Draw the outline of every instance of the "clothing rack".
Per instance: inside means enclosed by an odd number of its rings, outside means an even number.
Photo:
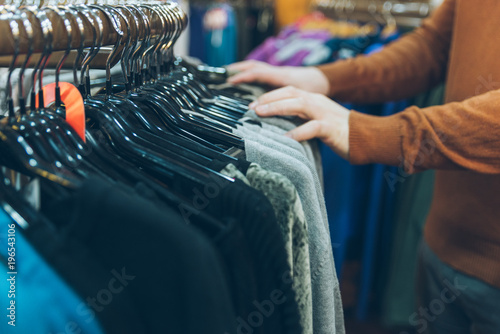
[[[375,21],[381,23],[395,24],[402,27],[415,27],[419,26],[422,20],[428,16],[437,5],[436,1],[394,1],[372,0],[315,0],[313,3],[313,8],[324,13],[329,17],[337,19],[355,20],[361,22],[370,22]]]
[[[339,286],[335,270],[326,212],[320,181],[319,149],[312,142],[302,144],[282,136],[293,123],[285,119],[267,125],[247,107],[256,98],[258,87],[226,86],[227,70],[193,63],[173,55],[173,46],[188,22],[176,3],[141,4],[16,7],[0,8],[0,19],[4,44],[0,52],[10,61],[4,78],[6,102],[0,106],[5,115],[0,122],[0,233],[0,270],[15,271],[15,288],[26,293],[0,298],[0,308],[7,309],[20,333],[54,333],[71,327],[83,333],[145,334],[149,333],[206,334],[257,332],[264,334],[313,334],[313,326],[332,334],[344,332]],[[91,78],[92,58],[105,53],[106,80],[100,83]],[[7,229],[17,231],[17,259],[7,251]],[[73,64],[73,72],[62,81],[60,76],[63,63]],[[55,74],[44,72],[48,58],[57,60]],[[111,75],[111,62],[120,60],[116,77]],[[28,64],[36,53],[42,54],[34,66]],[[9,332],[9,325],[0,322],[0,333]],[[70,50],[76,51],[77,59],[69,61]],[[50,76],[55,80],[49,84],[42,82]],[[101,52],[105,46],[112,46],[111,51]],[[62,52],[61,58],[52,52]]]
[[[162,38],[168,42],[166,35],[176,39],[187,26],[187,16],[176,3],[144,3],[136,5],[71,5],[57,6],[51,5],[39,7],[35,6],[23,6],[17,7],[10,5],[1,6],[3,11],[0,17],[0,66],[10,66],[12,55],[20,55],[16,63],[17,67],[25,61],[23,55],[32,55],[28,66],[35,64],[40,58],[41,54],[49,47],[53,55],[47,64],[46,68],[55,68],[58,61],[65,52],[69,52],[64,68],[72,68],[76,59],[77,50],[84,48],[99,47],[101,52],[91,62],[92,68],[101,69],[105,68],[108,55],[111,50],[108,46],[120,45],[119,51],[128,43],[132,41],[139,43],[157,43]],[[138,21],[134,15],[138,15],[137,6],[141,8],[142,22]],[[166,16],[170,22],[164,21]],[[115,64],[119,59],[114,59]]]

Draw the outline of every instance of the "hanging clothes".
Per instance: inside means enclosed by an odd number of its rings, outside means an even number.
[[[392,219],[395,203],[395,189],[388,182],[386,175],[396,172],[394,168],[379,165],[353,166],[336,155],[325,144],[320,144],[325,180],[325,203],[328,213],[328,220],[336,274],[341,278],[343,265],[348,257],[358,259],[361,264],[361,269],[355,313],[357,318],[363,320],[367,319],[372,305],[374,291],[383,278],[376,274],[380,264],[387,263],[392,250],[390,246],[393,232]],[[351,22],[330,20],[320,13],[313,13],[298,20],[293,24],[283,29],[276,37],[267,39],[263,44],[255,49],[247,58],[263,61],[274,65],[289,66],[312,66],[354,57],[360,54],[370,54],[380,51],[385,45],[399,38],[399,31],[369,24],[359,24]],[[409,101],[397,101],[391,103],[376,105],[343,105],[348,108],[376,116],[392,115],[404,109],[409,105]]]
[[[237,52],[237,32],[236,17],[234,9],[228,4],[224,3],[211,6],[208,7],[203,17],[203,27],[205,35],[206,64],[213,66],[221,66],[230,64],[236,62]]]
[[[282,29],[276,37],[270,37],[248,55],[246,59],[251,59],[263,61],[273,65],[292,66],[312,66],[332,62],[338,59],[350,58],[355,56],[376,43],[382,46],[390,41],[388,36],[382,36],[380,28],[371,24],[361,25],[348,22],[337,22],[326,18],[323,14],[316,12],[303,17],[294,23]]]
[[[190,4],[190,8],[189,10],[190,14],[189,19],[190,24],[189,37],[189,55],[198,59],[203,62],[207,62],[207,56],[205,44],[203,20],[205,14],[207,10],[206,6],[198,4]]]
[[[408,314],[414,313],[417,298],[415,294],[417,257],[418,248],[422,237],[423,229],[431,204],[433,195],[434,177],[433,170],[410,176],[400,185],[396,195],[397,201],[393,225],[394,227],[390,265],[388,276],[380,290],[381,300],[381,316],[384,324],[391,327],[407,326]],[[441,104],[444,99],[444,84],[427,93],[422,94],[415,99],[413,104],[423,108]]]
[[[316,170],[313,166],[314,158],[308,159],[300,152],[302,148],[300,144],[283,136],[273,136],[268,129],[274,127],[265,123],[282,123],[285,129],[275,131],[282,134],[297,125],[282,119],[267,118],[263,119],[257,117],[254,112],[250,112],[245,115],[258,120],[262,124],[262,128],[258,126],[245,123],[234,132],[245,137],[245,149],[248,159],[253,160],[263,167],[284,175],[294,184],[302,201],[309,234],[309,245],[311,273],[313,316],[312,324],[314,333],[344,333],[344,326],[342,305],[329,234],[328,220],[322,190]],[[289,145],[282,144],[285,141],[290,141]]]
[[[173,56],[171,47],[188,20],[177,5],[169,3],[143,6],[103,6],[71,8],[58,12],[51,8],[42,8],[30,15],[46,16],[50,10],[56,21],[46,20],[44,30],[40,21],[16,20],[0,27],[23,26],[34,46],[12,50],[9,43],[0,45],[0,55],[11,55],[14,64],[18,53],[29,56],[31,51],[42,52],[41,59],[29,74],[29,79],[23,78],[27,63],[17,72],[19,88],[12,96],[12,69],[7,74],[7,105],[0,127],[0,202],[13,209],[5,212],[40,260],[53,272],[54,284],[68,287],[59,291],[73,298],[50,301],[65,309],[49,328],[58,330],[64,319],[74,317],[72,305],[76,305],[75,324],[91,333],[227,333],[250,332],[263,334],[344,333],[343,313],[334,264],[321,182],[321,161],[313,143],[300,144],[281,135],[284,130],[248,116],[248,105],[256,88],[219,84],[228,78],[224,70]],[[80,69],[76,61],[67,82],[61,82],[60,69],[66,58],[57,60],[55,73],[43,72],[53,51],[65,51],[52,40],[69,34],[66,47],[85,57]],[[43,277],[36,276],[32,281],[33,298],[47,302]],[[94,66],[104,69],[102,78],[91,80],[90,71]],[[274,156],[279,154],[291,167],[283,170]],[[26,328],[37,322],[35,315],[25,315]],[[140,35],[131,32],[148,26],[158,28]],[[47,75],[56,77],[53,84],[42,85]],[[69,28],[79,19],[86,21],[77,30]],[[8,31],[17,43],[22,37],[13,29]],[[100,40],[97,31],[114,31]],[[94,321],[80,325],[82,314]],[[59,22],[66,22],[65,30],[56,29]],[[36,41],[30,30],[36,31],[42,38]],[[113,59],[121,61],[112,72]],[[0,244],[9,241],[1,235]],[[279,124],[281,120],[265,120]]]

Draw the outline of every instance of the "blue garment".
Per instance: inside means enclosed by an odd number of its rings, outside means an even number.
[[[325,184],[325,200],[329,219],[330,231],[336,231],[331,234],[331,239],[337,274],[340,281],[342,274],[342,268],[347,255],[347,251],[349,240],[362,238],[363,232],[367,227],[367,220],[377,207],[376,202],[372,204],[372,209],[368,211],[371,199],[376,201],[379,195],[375,190],[371,192],[371,188],[380,189],[379,185],[372,185],[386,170],[382,167],[373,165],[353,166],[331,151],[329,147],[320,142],[320,148]],[[380,36],[380,29],[372,35],[347,39],[333,38],[324,44],[333,51],[325,62],[335,61],[340,58],[353,57],[360,53],[368,54],[378,51],[385,44],[398,38],[398,33],[385,37]],[[384,105],[359,105],[343,104],[346,108],[372,115],[392,114],[404,109],[402,105],[388,103]],[[370,244],[369,249],[373,248]]]
[[[386,175],[397,175],[397,168],[378,164],[358,166],[352,166],[334,153],[325,145],[321,144],[320,148],[323,162],[323,170],[325,177],[325,200],[327,207],[330,229],[336,232],[331,234],[336,269],[340,281],[342,274],[341,269],[347,257],[361,259],[361,278],[355,316],[360,320],[366,320],[370,309],[370,297],[377,281],[383,278],[375,272],[380,271],[378,266],[383,263],[387,263],[390,257],[392,232],[392,215],[394,211],[395,191],[389,184]],[[408,101],[401,101],[374,105],[361,105],[343,104],[347,108],[371,115],[385,116],[394,114],[405,109],[408,105]],[[360,43],[368,40],[357,41],[354,45],[363,47],[358,49],[366,54],[377,52],[386,44],[396,39],[399,34],[393,34],[389,36],[373,38],[370,46]],[[329,46],[336,49],[341,45],[341,41],[331,40]],[[349,49],[355,55],[356,48],[350,48],[343,44],[341,49]],[[349,244],[357,246],[350,249]]]
[[[349,206],[352,188],[349,186],[352,182],[352,169],[349,163],[332,152],[330,148],[322,142],[319,142],[319,147],[322,160],[323,176],[324,174],[325,203],[327,208],[331,241],[335,263],[335,268],[339,280],[341,280],[341,270],[345,260],[347,246],[347,241],[351,234],[350,227],[351,227],[350,220]]]
[[[15,296],[8,296],[11,286],[8,280],[11,276],[4,261],[0,261],[0,308],[1,312],[0,333],[43,334],[78,333],[99,334],[103,332],[93,311],[89,310],[86,305],[48,265],[22,235],[20,226],[16,226],[15,233],[15,259],[17,276],[15,274]],[[14,223],[4,210],[0,209],[0,259],[7,259],[8,251],[8,235],[9,225]],[[6,317],[11,300],[15,301],[15,328],[7,323],[12,320]]]
[[[368,316],[370,295],[374,287],[376,277],[374,272],[382,271],[381,264],[388,264],[391,250],[390,244],[392,239],[392,219],[394,211],[395,195],[395,186],[387,176],[390,175],[398,175],[397,167],[393,167],[377,164],[372,167],[369,185],[369,200],[365,210],[366,216],[362,230],[363,234],[363,247],[361,280],[356,313],[358,319],[362,320],[366,320]],[[401,101],[384,104],[381,111],[380,116],[388,116],[403,110],[408,106],[408,101]]]
[[[367,209],[371,200],[370,187],[371,181],[374,174],[374,165],[353,166],[333,152],[329,147],[321,142],[320,146],[325,184],[325,201],[327,208],[330,231],[336,231],[331,233],[331,238],[337,274],[341,282],[342,268],[347,256],[357,258],[361,256],[348,251],[350,242],[359,244],[358,240],[362,237],[367,217]],[[354,109],[367,114],[376,115],[379,113],[381,106],[357,106],[345,104],[343,105],[349,109]],[[352,250],[359,251],[359,246]]]
[[[206,54],[206,50],[204,41],[203,18],[207,10],[206,6],[194,5],[190,5],[189,28],[189,55],[198,59],[205,63],[207,62]]]
[[[209,65],[218,67],[230,64],[236,62],[237,58],[237,35],[236,16],[233,8],[227,4],[218,4],[220,5],[210,6],[204,16],[205,45],[206,57],[206,63]],[[211,27],[206,24],[207,17],[215,12],[221,13],[225,22],[218,28]],[[218,15],[220,19],[222,17]]]

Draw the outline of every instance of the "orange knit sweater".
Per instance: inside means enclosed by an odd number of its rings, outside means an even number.
[[[352,112],[350,116],[350,160],[352,164],[382,163],[401,167],[395,182],[403,182],[407,174],[429,169],[437,169],[433,203],[424,232],[426,241],[441,259],[455,268],[500,288],[500,23],[500,0],[447,0],[423,23],[422,27],[391,44],[380,53],[326,65],[319,67],[329,79],[331,88],[330,95],[336,99],[353,102],[380,102],[413,96],[447,80],[446,105],[422,109],[411,107],[393,116],[377,117]]]

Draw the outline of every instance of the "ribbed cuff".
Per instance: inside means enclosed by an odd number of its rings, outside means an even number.
[[[349,119],[349,162],[356,165],[362,164],[377,163],[396,166],[403,162],[403,156],[400,131],[401,121],[399,115],[395,115],[383,117],[367,115],[355,111],[351,111]]]

